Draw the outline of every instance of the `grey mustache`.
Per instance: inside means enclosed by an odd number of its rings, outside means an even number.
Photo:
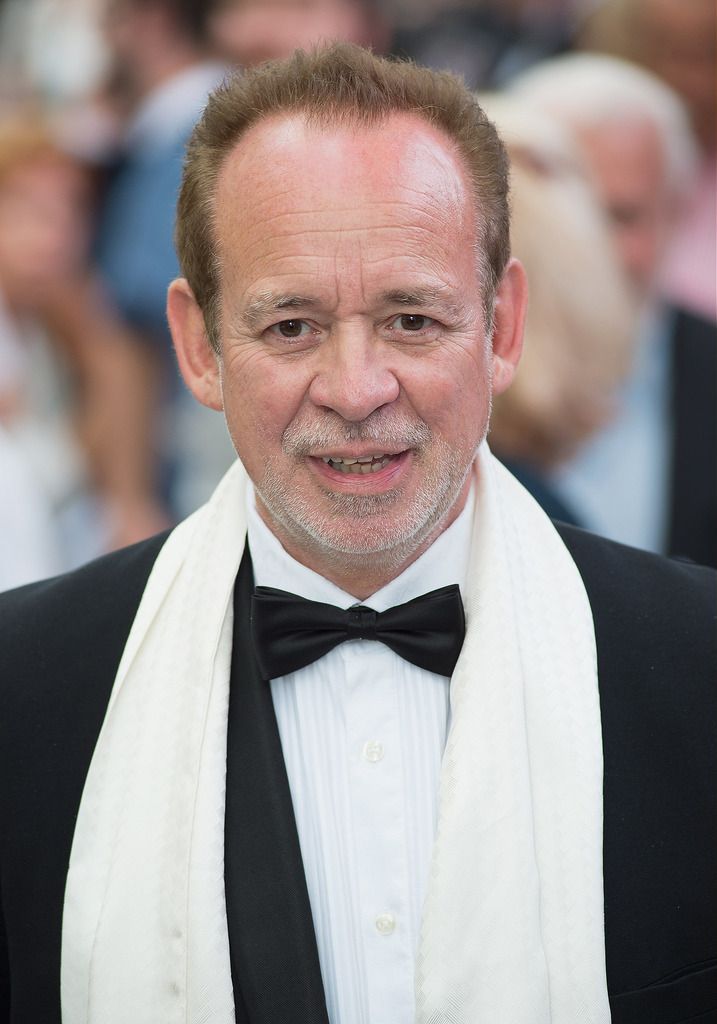
[[[306,456],[313,450],[339,447],[344,443],[355,442],[370,443],[378,452],[390,447],[403,450],[425,444],[433,437],[430,429],[422,420],[410,420],[404,417],[387,419],[381,416],[382,423],[375,419],[376,413],[367,419],[357,423],[351,423],[334,416],[330,422],[314,424],[291,423],[282,436],[282,449],[287,455]]]

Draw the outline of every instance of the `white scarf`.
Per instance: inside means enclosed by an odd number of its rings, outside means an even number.
[[[478,457],[476,515],[465,604],[468,632],[451,684],[452,724],[442,765],[439,819],[416,967],[417,1024],[604,1024],[610,1021],[605,974],[602,873],[602,750],[593,624],[588,600],[576,567],[546,515],[483,445]],[[208,504],[173,531],[155,562],[127,642],[83,792],[70,860],[64,905],[61,976],[63,1024],[230,1024],[234,1018],[223,873],[225,762],[232,627],[232,592],[245,541],[245,473],[239,463],[228,472]]]

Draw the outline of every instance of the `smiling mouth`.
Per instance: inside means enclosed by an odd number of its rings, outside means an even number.
[[[401,453],[395,454],[382,454],[368,455],[355,458],[347,457],[342,458],[325,456],[320,459],[333,469],[346,475],[367,475],[378,472],[383,469],[399,457]]]

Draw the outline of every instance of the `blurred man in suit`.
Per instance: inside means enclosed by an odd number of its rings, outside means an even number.
[[[687,116],[675,94],[649,73],[612,57],[582,54],[560,57],[536,67],[513,82],[513,89],[525,102],[558,116],[576,135],[613,230],[617,252],[643,304],[642,326],[632,373],[627,379],[615,420],[587,444],[577,457],[553,475],[552,485],[588,527],[613,539],[714,566],[717,562],[717,476],[717,432],[713,415],[717,402],[717,324],[664,301],[658,287],[662,262],[695,167],[696,149]]]

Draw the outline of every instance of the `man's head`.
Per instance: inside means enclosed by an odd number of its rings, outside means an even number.
[[[205,0],[101,0],[102,23],[106,40],[121,77],[133,98],[140,98],[184,67],[203,58],[207,51],[208,6]]]
[[[509,258],[508,166],[505,152],[496,132],[473,97],[456,78],[410,64],[387,61],[355,46],[338,45],[308,54],[299,51],[287,61],[275,61],[233,79],[212,96],[190,142],[183,184],[179,199],[176,236],[180,266],[206,316],[209,339],[217,347],[218,325],[214,314],[218,295],[218,257],[214,241],[217,212],[215,201],[216,182],[224,161],[254,124],[274,116],[297,115],[318,126],[378,126],[391,114],[414,113],[446,134],[460,154],[472,178],[480,236],[479,256],[485,289],[486,309],[490,309],[492,293]]]
[[[584,54],[555,58],[515,79],[514,91],[527,103],[548,111],[569,126],[576,136],[613,229],[615,241],[624,267],[641,295],[648,295],[652,289],[683,198],[694,173],[696,151],[687,116],[675,94],[649,73],[612,57]]]
[[[192,141],[179,206],[177,238],[185,278],[170,289],[169,315],[185,380],[200,401],[224,411],[235,446],[256,486],[262,513],[289,551],[326,574],[348,576],[357,594],[363,578],[395,572],[434,539],[463,506],[469,469],[487,427],[491,392],[508,386],[520,347],[525,284],[519,266],[509,261],[505,155],[498,138],[470,94],[451,78],[382,61],[357,48],[341,46],[258,70],[213,97]]]

